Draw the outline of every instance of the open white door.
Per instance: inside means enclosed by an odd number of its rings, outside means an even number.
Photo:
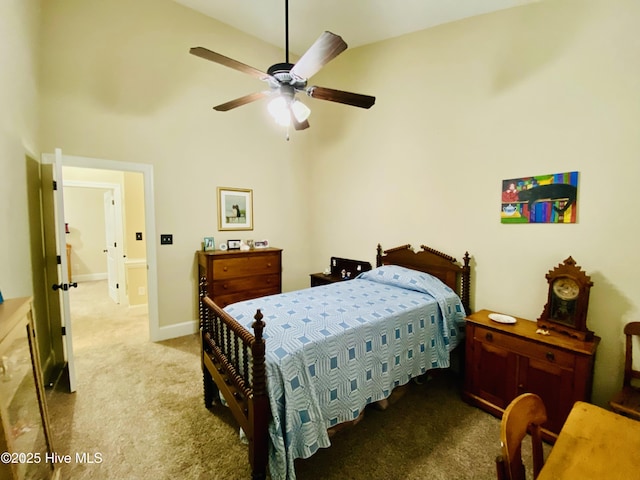
[[[60,324],[63,341],[63,351],[66,367],[64,371],[68,376],[68,383],[70,392],[76,391],[76,384],[72,337],[70,315],[69,288],[78,286],[75,284],[69,284],[65,233],[64,204],[62,184],[62,151],[56,148],[54,156],[44,154],[42,158],[42,196],[45,238],[45,251],[47,270],[47,277],[51,290],[48,295],[50,308],[50,314],[54,317],[60,314]]]
[[[107,256],[107,266],[108,288],[110,298],[116,303],[120,304],[120,291],[119,286],[121,282],[120,277],[119,261],[122,257],[122,245],[118,238],[116,226],[117,224],[116,218],[117,208],[113,190],[107,190],[104,194],[104,211],[105,223],[106,245],[105,252]]]

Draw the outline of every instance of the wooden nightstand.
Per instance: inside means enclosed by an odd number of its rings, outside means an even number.
[[[313,287],[324,285],[337,282],[342,281],[342,277],[338,276],[327,275],[323,273],[314,273],[310,275],[310,286]]]
[[[593,341],[581,341],[556,332],[545,335],[536,333],[537,325],[535,321],[518,318],[516,324],[502,324],[487,318],[491,311],[483,310],[466,317],[465,383],[463,399],[499,417],[514,398],[522,393],[529,392],[538,394],[545,404],[548,420],[543,429],[543,438],[554,443],[575,401],[589,401],[591,397],[593,370],[596,351],[601,338],[595,337]]]
[[[310,274],[310,283],[311,287],[323,285],[352,279],[361,273],[372,269],[371,263],[361,261],[336,257],[331,257],[330,264],[330,274],[318,273]],[[348,274],[348,278],[343,278],[342,273],[343,269]]]

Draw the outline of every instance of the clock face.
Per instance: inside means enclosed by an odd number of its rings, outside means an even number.
[[[573,300],[577,298],[579,294],[580,290],[579,286],[575,280],[568,278],[559,278],[553,282],[553,292],[561,299],[566,301],[569,300]]]

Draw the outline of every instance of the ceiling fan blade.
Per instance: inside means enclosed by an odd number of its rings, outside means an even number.
[[[367,109],[374,105],[375,101],[375,97],[366,95],[331,89],[317,86],[311,86],[306,91],[307,95],[313,98],[317,99],[330,101],[349,105]]]
[[[246,74],[248,74],[261,80],[266,81],[272,78],[270,75],[257,69],[225,56],[209,50],[203,47],[192,47],[189,52],[192,54],[200,57],[220,64],[234,69]]]
[[[295,76],[305,80],[311,77],[321,69],[325,65],[345,50],[347,49],[347,45],[341,37],[330,32],[325,31],[303,55],[293,67],[290,73]]]
[[[222,104],[212,107],[217,111],[227,111],[237,107],[242,106],[247,104],[261,99],[270,95],[270,91],[263,91],[246,95]]]

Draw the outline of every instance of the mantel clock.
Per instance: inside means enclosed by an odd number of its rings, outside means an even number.
[[[592,331],[588,330],[586,323],[590,289],[594,285],[588,275],[577,266],[575,261],[571,256],[545,275],[549,285],[547,302],[541,315],[537,322],[538,328],[556,331],[584,341],[591,341],[594,335]]]

